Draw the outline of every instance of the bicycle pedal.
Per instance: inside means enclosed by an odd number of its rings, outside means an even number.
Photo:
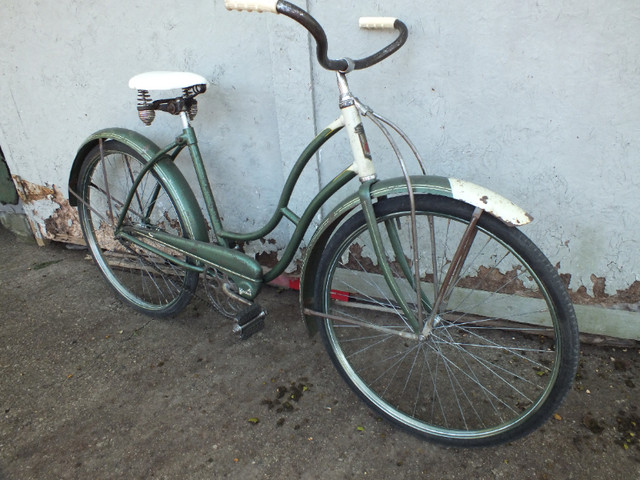
[[[266,313],[259,304],[253,304],[237,314],[235,318],[237,325],[233,328],[234,333],[239,334],[242,340],[246,340],[251,336],[264,328],[264,320],[266,316]]]

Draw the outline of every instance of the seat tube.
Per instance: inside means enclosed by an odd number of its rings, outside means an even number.
[[[183,136],[187,141],[187,145],[202,194],[216,239],[219,244],[227,246],[227,241],[218,234],[223,230],[215,200],[204,164],[198,145],[195,131],[190,124],[186,112],[181,112],[180,116],[184,125]]]
[[[375,180],[377,177],[373,163],[371,154],[359,111],[355,103],[355,99],[349,89],[345,73],[341,72],[337,72],[337,79],[340,96],[340,108],[352,151],[353,159],[353,163],[349,169],[357,173],[361,182]]]

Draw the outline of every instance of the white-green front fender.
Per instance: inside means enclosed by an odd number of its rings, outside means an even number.
[[[491,214],[510,226],[520,226],[531,222],[532,218],[527,212],[504,197],[486,188],[467,181],[451,178],[436,176],[411,176],[411,182],[414,194],[428,194],[449,197],[465,202],[481,209]],[[359,196],[355,193],[339,204],[323,221],[316,231],[311,240],[304,260],[300,282],[300,303],[302,310],[306,308],[312,308],[315,274],[319,265],[321,255],[334,232],[344,218],[360,205]],[[407,184],[403,176],[379,181],[371,186],[371,194],[373,198],[388,197],[408,194]],[[302,313],[311,334],[316,332],[316,319]]]
[[[486,188],[467,181],[451,178],[436,176],[411,176],[411,182],[415,194],[432,194],[454,198],[466,202],[487,212],[498,218],[508,225],[513,226],[520,226],[532,222],[532,217],[523,209],[504,197]],[[385,196],[393,196],[407,193],[407,189],[405,179],[401,177],[379,181],[372,186],[371,193],[374,198]],[[354,206],[359,204],[359,200],[355,194],[336,208]]]
[[[500,219],[505,223],[511,226],[520,226],[531,222],[532,218],[527,212],[504,197],[483,187],[467,181],[452,178],[448,178],[452,197],[478,207]]]

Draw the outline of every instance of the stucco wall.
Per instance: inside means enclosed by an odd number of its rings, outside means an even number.
[[[403,125],[422,153],[430,173],[464,178],[489,187],[526,208],[536,220],[524,230],[560,266],[577,300],[637,311],[640,304],[640,211],[638,207],[640,172],[640,5],[636,0],[587,0],[506,2],[501,0],[432,2],[414,0],[325,2],[309,0],[305,5],[327,29],[330,56],[362,56],[390,40],[390,34],[358,31],[357,18],[363,15],[391,15],[403,18],[410,28],[408,45],[391,59],[367,71],[351,74],[351,88],[364,102]],[[127,89],[127,78],[144,70],[191,70],[206,76],[211,83],[195,123],[224,218],[232,228],[247,229],[269,216],[288,168],[313,134],[337,116],[335,78],[308,59],[311,47],[305,32],[284,16],[227,12],[221,0],[198,0],[190,2],[112,0],[103,4],[66,0],[55,2],[24,2],[4,1],[0,25],[0,94],[4,107],[0,122],[0,142],[11,171],[36,192],[22,188],[26,210],[44,236],[51,235],[45,222],[64,200],[69,169],[78,145],[93,131],[110,125],[139,129],[157,142],[171,138],[180,125],[176,118],[159,115],[152,128],[143,128],[136,116],[134,91]],[[324,148],[295,198],[298,206],[348,162],[344,139]],[[373,152],[385,173],[393,171],[395,162],[370,128]],[[281,246],[287,228],[274,235]]]

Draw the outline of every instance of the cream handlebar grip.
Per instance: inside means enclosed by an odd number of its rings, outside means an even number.
[[[277,6],[278,0],[251,0],[247,1],[225,0],[225,7],[229,10],[236,10],[241,11],[245,10],[249,12],[253,11],[262,12],[267,12],[278,13],[276,8]]]
[[[359,20],[359,27],[363,29],[395,29],[394,24],[397,19],[394,17],[361,17]]]

